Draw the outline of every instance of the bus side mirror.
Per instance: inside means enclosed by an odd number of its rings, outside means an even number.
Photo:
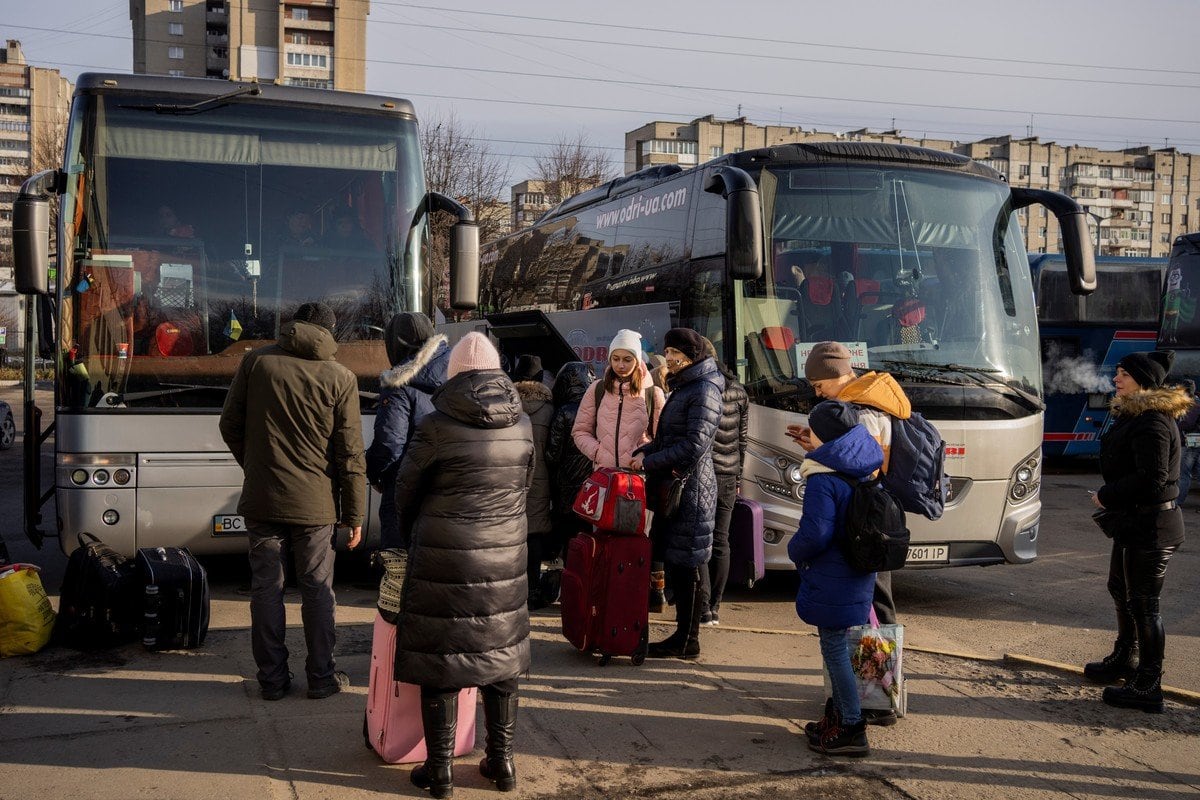
[[[722,166],[714,169],[705,179],[704,191],[721,194],[726,201],[726,237],[725,250],[726,270],[732,279],[751,280],[761,278],[763,267],[762,217],[758,188],[753,179],[744,170],[729,166]]]
[[[450,303],[453,308],[459,310],[472,310],[478,305],[480,271],[479,264],[479,226],[473,222],[460,222],[452,226],[450,248]]]
[[[18,293],[25,295],[47,295],[49,291],[49,198],[43,195],[26,195],[23,190],[13,205],[12,239],[15,287]]]
[[[1064,255],[1072,292],[1077,295],[1087,295],[1095,290],[1097,284],[1095,263],[1085,211],[1070,197],[1057,192],[1019,187],[1012,187],[1011,192],[1014,209],[1026,207],[1035,203],[1043,205],[1055,215],[1061,230]]]
[[[470,209],[453,199],[441,193],[429,192],[427,196],[430,211],[445,211],[456,216],[459,220],[451,229],[449,248],[450,274],[449,298],[451,307],[457,310],[471,310],[477,308],[479,291],[479,228]]]

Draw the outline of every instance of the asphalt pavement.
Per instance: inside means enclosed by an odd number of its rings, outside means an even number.
[[[556,607],[533,614],[533,669],[523,681],[517,743],[518,797],[774,798],[1187,798],[1200,796],[1200,707],[1172,699],[1161,717],[1108,708],[1099,701],[1100,689],[1067,672],[1003,659],[1008,653],[1075,665],[1104,653],[1111,642],[1111,605],[1103,589],[1108,557],[1081,504],[1097,476],[1077,468],[1046,476],[1040,559],[1027,566],[899,572],[894,585],[910,648],[905,657],[910,715],[892,728],[870,728],[872,755],[860,760],[825,758],[806,749],[802,725],[820,714],[824,696],[816,636],[794,616],[791,578],[777,575],[753,590],[735,590],[722,609],[721,627],[704,629],[699,661],[650,661],[638,668],[619,658],[602,668],[561,639]],[[211,560],[213,624],[203,649],[151,654],[135,644],[91,654],[53,646],[36,655],[0,661],[0,800],[31,798],[355,798],[426,795],[408,783],[409,766],[386,766],[364,746],[361,730],[369,674],[374,595],[368,573],[339,562],[338,663],[353,680],[350,690],[325,700],[307,700],[301,682],[282,702],[259,699],[249,645],[245,566],[236,558]],[[1187,545],[1171,564],[1164,610],[1169,632],[1167,683],[1200,692],[1200,610],[1195,609],[1197,558]],[[19,452],[0,452],[0,530],[16,558],[42,564],[54,595],[64,560],[53,539],[39,552],[22,540],[19,503]],[[495,796],[476,769],[483,737],[481,713],[476,753],[456,761],[456,798]],[[303,641],[297,595],[289,594],[289,641],[296,673],[302,674]],[[654,637],[669,633],[669,615],[654,615]],[[1189,530],[1200,535],[1197,505],[1187,510]]]

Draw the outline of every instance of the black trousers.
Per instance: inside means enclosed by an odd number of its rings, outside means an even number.
[[[707,568],[708,588],[708,608],[715,612],[719,608],[728,579],[730,568],[730,527],[734,506],[737,496],[737,477],[733,475],[717,475],[717,500],[712,555]]]
[[[1140,653],[1140,668],[1152,672],[1161,672],[1165,646],[1165,632],[1160,613],[1160,596],[1164,584],[1167,564],[1177,548],[1146,549],[1124,546],[1114,541],[1107,587],[1115,602],[1118,620],[1118,639],[1127,642],[1137,641]]]

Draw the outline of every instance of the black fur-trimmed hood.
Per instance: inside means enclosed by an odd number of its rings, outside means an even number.
[[[1114,397],[1110,404],[1113,415],[1124,417],[1133,417],[1144,413],[1156,411],[1164,413],[1173,418],[1182,418],[1193,405],[1193,399],[1184,388],[1177,386],[1167,386],[1153,389],[1143,389],[1124,397]]]

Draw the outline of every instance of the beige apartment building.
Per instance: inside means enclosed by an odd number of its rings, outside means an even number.
[[[1039,141],[1038,137],[995,137],[969,143],[907,136],[896,130],[874,132],[864,129],[845,132],[826,132],[795,127],[754,125],[744,118],[720,120],[711,115],[686,122],[655,121],[625,134],[625,173],[659,164],[679,164],[687,169],[728,153],[786,143],[829,141],[873,142],[919,146],[965,155],[995,168],[1015,186],[1050,189],[1072,195],[1088,212],[1098,252],[1107,255],[1166,257],[1175,236],[1200,228],[1200,155],[1164,148],[1141,147],[1109,150]],[[1059,232],[1056,221],[1040,205],[1019,212],[1029,252],[1059,252]],[[517,190],[514,186],[514,215],[517,211]]]
[[[134,44],[134,73],[274,82],[279,84],[364,92],[366,81],[366,23],[370,0],[129,0]]]
[[[23,182],[35,172],[60,166],[62,145],[73,87],[57,70],[28,66],[18,40],[8,40],[0,53],[0,326],[6,329],[0,347],[13,351],[22,345],[20,303],[14,292],[12,269],[12,205]]]
[[[511,186],[511,223],[510,230],[514,231],[530,226],[550,208],[543,181],[530,179]]]

